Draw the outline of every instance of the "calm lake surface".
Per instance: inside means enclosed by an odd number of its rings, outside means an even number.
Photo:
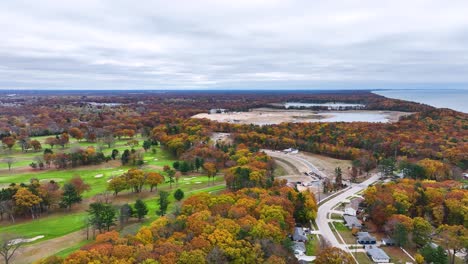
[[[390,98],[400,99],[410,101],[422,103],[430,105],[439,108],[449,108],[461,112],[468,113],[468,89],[456,89],[441,90],[429,89],[420,89],[416,90],[393,90],[373,91],[373,93],[381,95]]]

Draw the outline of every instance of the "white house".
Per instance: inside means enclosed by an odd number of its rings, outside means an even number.
[[[344,211],[344,215],[356,216],[357,212],[355,209],[349,206],[345,208]]]

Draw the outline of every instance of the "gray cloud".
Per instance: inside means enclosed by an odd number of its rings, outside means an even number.
[[[402,1],[303,1],[259,0],[218,1],[197,0],[153,1],[146,3],[131,1],[50,1],[19,1],[0,1],[0,25],[2,36],[0,43],[0,89],[16,88],[121,89],[129,88],[152,89],[215,88],[355,88],[386,87],[423,84],[440,86],[463,85],[468,83],[468,30],[468,2],[455,0],[451,2],[430,0]]]

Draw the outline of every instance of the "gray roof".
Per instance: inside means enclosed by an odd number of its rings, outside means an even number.
[[[361,232],[357,233],[358,240],[361,241],[376,241],[376,238],[371,235],[367,232]]]
[[[370,248],[372,249],[367,250],[367,253],[371,258],[376,259],[390,259],[390,258],[382,249],[375,247]]]
[[[293,240],[296,241],[307,241],[308,239],[303,229],[304,228],[299,227],[295,227],[293,236]]]
[[[300,242],[294,241],[293,244],[292,248],[294,249],[292,250],[298,250],[304,252],[306,252],[306,247],[304,242]]]
[[[382,241],[386,244],[395,244],[395,241],[391,238],[383,238]]]
[[[359,228],[363,227],[362,226],[360,222],[357,218],[356,216],[344,215],[343,216],[344,220],[346,224],[345,225],[350,228],[354,227]]]

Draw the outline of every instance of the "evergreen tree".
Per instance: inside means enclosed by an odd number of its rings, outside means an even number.
[[[183,174],[187,173],[190,169],[190,167],[189,163],[188,163],[185,161],[184,161],[180,164],[179,168],[180,172],[184,173]]]
[[[127,165],[129,163],[130,159],[130,152],[127,148],[123,153],[121,157],[122,166],[123,165]]]
[[[115,160],[119,153],[120,152],[116,149],[113,149],[111,154],[111,158],[114,160]]]
[[[174,194],[174,196],[173,194],[174,198],[178,201],[181,201],[184,197],[184,193],[181,189],[177,189]]]
[[[169,193],[165,191],[160,191],[159,194],[158,205],[159,203],[159,210],[157,213],[162,216],[165,215],[169,204],[168,196],[169,198]]]
[[[97,202],[93,203],[91,203],[88,211],[89,215],[90,223],[93,225],[101,232],[105,230],[109,231],[111,226],[115,225],[116,215],[116,211],[110,204],[106,204]]]
[[[198,172],[201,167],[202,167],[203,163],[203,159],[199,157],[196,157],[194,162],[195,168]]]
[[[135,213],[138,219],[140,220],[146,216],[148,212],[148,209],[146,203],[141,200],[142,199],[137,199],[135,205],[134,204],[135,212]]]
[[[335,177],[336,175],[335,182],[335,187],[339,189],[340,187],[341,189],[342,183],[342,169],[340,167],[336,167],[335,170]]]
[[[143,147],[145,151],[145,152],[151,148],[152,144],[150,140],[145,140],[143,143]]]
[[[176,170],[179,170],[180,166],[180,162],[179,161],[175,161],[173,164],[173,168]]]
[[[81,196],[76,189],[74,185],[70,183],[66,183],[63,187],[63,192],[62,199],[59,203],[60,207],[70,209],[73,204],[78,203],[82,201],[82,197]]]
[[[393,237],[396,243],[400,246],[406,246],[408,242],[408,231],[406,227],[403,224],[399,223],[397,224],[396,224],[394,233]]]

